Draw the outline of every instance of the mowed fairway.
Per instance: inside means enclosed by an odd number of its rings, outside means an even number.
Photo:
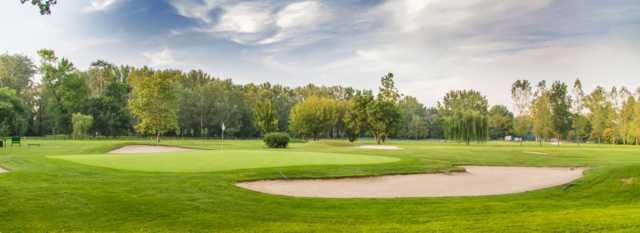
[[[0,166],[10,172],[0,174],[0,232],[302,232],[640,232],[640,147],[630,146],[586,145],[538,146],[534,144],[519,145],[493,142],[467,146],[461,144],[424,141],[390,141],[388,145],[399,146],[401,150],[369,150],[356,148],[364,142],[353,144],[343,141],[323,140],[319,142],[295,143],[285,150],[266,149],[260,141],[225,141],[224,151],[218,151],[220,142],[213,140],[164,140],[163,144],[212,149],[213,151],[139,155],[110,155],[105,153],[123,145],[145,141],[64,141],[26,139],[24,143],[38,143],[40,147],[21,146],[0,150]],[[459,197],[367,199],[299,198],[265,194],[237,187],[235,182],[251,180],[312,177],[316,178],[451,171],[462,165],[523,166],[581,166],[590,168],[582,178],[568,184],[524,193],[477,197]]]
[[[228,150],[224,151],[216,150],[202,150],[189,152],[167,153],[129,154],[107,154],[87,155],[55,156],[51,157],[88,165],[136,171],[159,172],[209,172],[244,169],[294,166],[327,165],[344,165],[367,164],[394,162],[400,160],[395,158],[352,154],[305,152],[293,152],[273,150]]]

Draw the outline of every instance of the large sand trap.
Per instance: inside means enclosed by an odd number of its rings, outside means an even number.
[[[111,151],[108,153],[117,154],[132,154],[151,153],[155,153],[176,152],[182,152],[193,151],[190,149],[167,146],[161,146],[139,145],[129,145]]]
[[[465,166],[466,172],[443,174],[430,174],[398,175],[374,177],[330,179],[296,180],[275,180],[237,183],[238,186],[252,190],[265,193],[301,197],[358,198],[425,197],[466,196],[496,195],[522,192],[561,185],[572,181],[582,176],[584,168],[515,167]]]
[[[377,145],[362,145],[357,148],[364,149],[382,150],[397,150],[402,149],[396,146]]]

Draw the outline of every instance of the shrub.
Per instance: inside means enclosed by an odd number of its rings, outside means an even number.
[[[263,141],[264,139],[265,144],[270,148],[286,148],[288,145],[290,140],[290,136],[286,133],[277,132],[275,133],[269,133],[265,135]]]

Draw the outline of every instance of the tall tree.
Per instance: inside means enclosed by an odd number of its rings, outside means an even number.
[[[21,97],[25,94],[23,93],[32,87],[32,78],[36,71],[35,66],[31,59],[25,56],[19,55],[0,54],[0,87],[5,87],[10,88],[16,90],[16,94]]]
[[[584,115],[584,95],[585,95],[583,90],[582,83],[580,79],[576,79],[573,85],[572,92],[572,98],[573,102],[572,107],[573,120],[572,123],[573,135],[576,143],[580,143],[585,136],[587,129],[588,125],[588,121]]]
[[[640,145],[640,100],[636,100],[636,104],[634,110],[634,116],[632,124],[633,136],[635,140],[635,144],[638,145]]]
[[[514,107],[516,115],[514,122],[514,134],[521,137],[521,143],[525,140],[526,136],[530,134],[531,126],[532,122],[530,116],[532,93],[532,88],[530,82],[527,80],[518,80],[513,83],[511,90],[511,96],[514,103]]]
[[[368,129],[367,112],[367,108],[374,100],[373,94],[369,91],[357,91],[353,97],[349,100],[348,105],[347,111],[345,113],[343,121],[344,121],[346,134],[351,143],[361,136],[362,133]]]
[[[135,126],[136,130],[142,134],[149,133],[155,135],[156,143],[159,143],[161,134],[165,133],[178,127],[177,118],[178,104],[176,90],[176,85],[179,73],[171,71],[159,71],[155,72],[145,68],[145,69],[133,71],[129,79],[132,89],[129,101],[129,108],[133,115],[137,116],[138,122]]]
[[[263,100],[258,102],[257,102],[254,109],[255,119],[256,128],[264,135],[268,133],[278,131],[278,118],[272,104],[271,100]]]
[[[46,109],[48,114],[53,122],[53,127],[54,133],[70,133],[72,128],[71,123],[72,113],[81,112],[89,96],[89,89],[86,76],[81,72],[79,72],[69,60],[65,58],[58,59],[53,50],[45,50],[37,51],[41,58],[40,72],[43,86],[43,96],[46,100]]]
[[[599,143],[603,141],[603,139],[605,132],[609,127],[609,123],[610,113],[613,109],[613,104],[608,100],[606,91],[602,87],[598,87],[590,93],[590,95],[586,96],[584,100],[586,108],[589,110],[589,114],[586,116],[591,124],[591,138],[595,140]]]
[[[543,141],[554,135],[553,117],[553,113],[551,107],[551,99],[549,91],[546,88],[545,82],[541,81],[537,86],[536,97],[533,102],[532,107],[531,116],[532,122],[532,131],[536,137],[538,142],[542,145]]]
[[[21,135],[26,129],[26,125],[27,121],[26,116],[26,110],[23,105],[21,100],[16,94],[15,90],[3,87],[4,88],[0,88],[0,136]]]
[[[620,114],[621,118],[620,123],[620,127],[621,137],[623,141],[623,144],[627,144],[628,142],[635,143],[634,133],[635,135],[634,128],[634,118],[636,118],[635,111],[638,104],[636,100],[633,96],[627,96],[626,100],[623,102],[622,107]]]
[[[563,82],[555,81],[552,85],[549,94],[549,99],[551,108],[552,116],[552,121],[554,133],[559,145],[562,138],[566,138],[571,127],[572,123],[572,115],[570,111],[571,107],[571,99],[568,93],[567,85]]]
[[[530,107],[531,102],[532,88],[530,82],[527,80],[517,80],[512,86],[511,92],[511,96],[514,103],[514,106],[517,116],[527,115]]]
[[[379,89],[379,92],[375,100],[367,106],[367,115],[368,127],[375,139],[377,144],[382,144],[394,130],[400,119],[400,112],[397,105],[400,95],[395,87],[393,74],[390,73],[381,78],[381,85]]]

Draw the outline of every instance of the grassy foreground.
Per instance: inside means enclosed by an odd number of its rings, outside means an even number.
[[[640,147],[626,146],[577,145],[547,146],[527,145],[523,146],[498,143],[468,146],[433,142],[398,141],[390,143],[405,149],[396,151],[383,151],[356,149],[353,144],[339,141],[325,141],[294,145],[283,154],[302,152],[324,155],[334,153],[334,159],[320,159],[312,163],[302,160],[283,163],[264,163],[270,166],[245,166],[255,161],[226,158],[242,151],[258,151],[266,154],[279,152],[265,149],[259,141],[225,141],[225,152],[213,152],[214,159],[236,164],[241,170],[193,170],[189,172],[147,172],[93,166],[65,160],[86,157],[91,162],[93,154],[102,154],[129,141],[36,141],[28,140],[24,143],[40,143],[40,147],[9,148],[0,152],[0,166],[11,171],[0,175],[0,232],[640,232]],[[565,186],[518,194],[480,197],[448,198],[352,199],[296,198],[263,194],[241,189],[233,185],[238,180],[278,178],[283,174],[289,177],[330,177],[442,171],[466,164],[484,165],[557,166],[591,166],[584,178]],[[169,144],[217,149],[220,141],[192,140],[164,141]],[[351,163],[331,163],[344,154],[380,156],[358,157]],[[364,158],[397,158],[385,163],[367,163]],[[164,163],[145,165],[156,168]],[[189,170],[189,163],[180,166]],[[62,159],[50,157],[69,156]],[[177,156],[170,161],[180,161]]]

